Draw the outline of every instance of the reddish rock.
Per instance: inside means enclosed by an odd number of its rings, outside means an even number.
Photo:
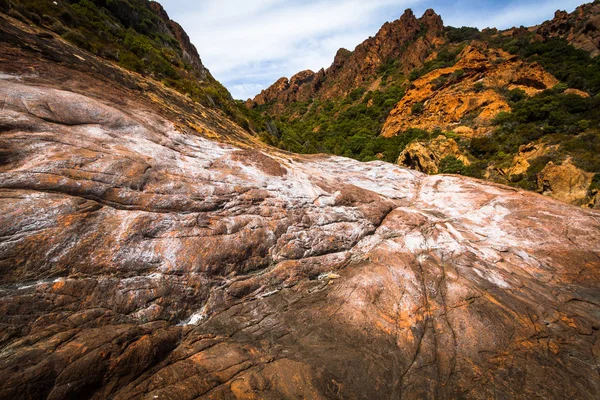
[[[597,373],[600,350],[600,214],[527,192],[457,176],[429,176],[382,162],[361,163],[340,157],[290,155],[261,145],[223,115],[199,105],[153,81],[115,67],[61,41],[37,37],[33,26],[9,25],[1,15],[0,120],[0,399],[370,398],[599,398],[600,379]]]
[[[555,165],[551,160],[538,175],[538,190],[542,193],[565,202],[577,205],[585,205],[590,202],[589,189],[595,174],[584,171],[578,168],[572,163],[571,159],[568,159],[560,165]]]
[[[468,115],[476,117],[469,121],[472,131],[466,131],[469,136],[486,134],[494,118],[501,112],[509,112],[511,108],[505,98],[497,93],[500,88],[508,90],[519,89],[532,96],[557,84],[558,80],[537,63],[527,63],[501,50],[488,48],[484,43],[473,42],[459,54],[457,63],[452,67],[436,69],[414,81],[402,99],[392,110],[386,120],[382,130],[382,136],[389,137],[401,134],[411,128],[430,130],[439,129],[451,131],[465,123],[464,118]],[[422,104],[422,112],[414,113],[414,106]],[[478,91],[477,85],[482,86]]]
[[[323,69],[317,73],[309,70],[305,70],[298,73],[288,80],[284,77],[279,79],[276,83],[264,90],[252,100],[248,99],[247,106],[252,108],[258,105],[270,105],[272,109],[283,111],[284,105],[300,101],[307,101],[319,87],[323,79],[324,74]]]
[[[443,42],[443,23],[441,17],[432,10],[427,10],[421,18],[417,19],[409,8],[398,20],[384,24],[377,34],[357,46],[353,52],[343,49],[338,51],[331,66],[327,69],[316,74],[306,71],[299,73],[303,77],[294,84],[283,78],[254,98],[254,102],[250,106],[266,104],[271,102],[275,103],[271,111],[276,114],[283,112],[285,106],[297,101],[306,101],[311,98],[322,98],[327,99],[344,96],[353,90],[375,79],[378,68],[391,59],[402,59],[402,67],[405,72],[422,65],[432,49]]]
[[[557,37],[566,39],[569,43],[576,47],[589,52],[592,57],[600,55],[600,3],[597,2],[585,4],[577,8],[574,12],[570,14],[564,11],[557,10],[553,19],[542,24],[537,30],[537,35],[542,39],[554,38]]]

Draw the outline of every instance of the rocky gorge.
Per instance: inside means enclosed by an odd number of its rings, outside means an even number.
[[[571,205],[538,194],[459,175],[430,175],[381,161],[363,162],[330,155],[297,155],[268,146],[238,125],[224,111],[204,105],[150,77],[131,72],[74,45],[41,28],[0,13],[0,377],[0,399],[254,399],[313,398],[317,399],[598,398],[600,394],[600,212]]]

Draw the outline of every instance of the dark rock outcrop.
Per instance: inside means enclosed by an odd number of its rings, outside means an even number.
[[[183,51],[183,59],[191,65],[198,71],[200,72],[202,78],[206,78],[208,73],[202,62],[195,46],[191,42],[189,37],[180,24],[175,21],[171,20],[169,16],[160,3],[153,1],[149,1],[149,6],[164,22],[168,28],[169,32],[177,39]]]
[[[285,78],[281,78],[274,84],[264,90],[252,100],[248,100],[248,106],[253,107],[257,105],[264,105],[269,104],[273,110],[277,110],[282,111],[286,104],[290,104],[294,102],[309,100],[319,89],[325,77],[325,72],[321,69],[317,74],[310,70],[306,70],[298,73],[289,79]]]

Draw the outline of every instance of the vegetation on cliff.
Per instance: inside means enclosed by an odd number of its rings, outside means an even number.
[[[396,162],[399,154],[413,141],[429,143],[441,134],[456,140],[462,152],[468,156],[471,165],[460,165],[453,159],[447,159],[438,170],[483,178],[531,190],[539,190],[537,175],[551,161],[558,165],[571,158],[573,164],[584,171],[597,174],[594,183],[600,180],[600,94],[600,58],[559,36],[544,36],[535,29],[520,28],[503,32],[465,27],[460,28],[446,27],[441,31],[435,30],[436,40],[430,40],[425,60],[407,67],[407,63],[414,58],[408,53],[382,60],[375,73],[364,76],[342,96],[323,96],[319,91],[306,101],[293,101],[284,107],[271,92],[271,102],[252,106],[248,113],[264,141],[284,149],[301,153],[325,152],[354,158],[362,161],[381,160]],[[439,118],[426,107],[433,96],[443,93],[450,97],[463,96],[458,103],[477,101],[472,97],[481,97],[480,109],[503,103],[491,111],[487,122],[483,125],[474,112],[452,114],[461,117],[449,126],[437,126],[433,123],[410,123],[404,118],[403,130],[385,138],[380,134],[393,108],[415,88],[415,81],[431,76],[423,87],[427,88],[421,101],[407,100],[410,120],[423,122]],[[521,146],[536,142],[547,145],[548,151],[530,162],[526,173],[511,175],[505,173],[511,166]],[[482,45],[483,60],[479,60],[467,70],[460,67],[465,47]],[[410,49],[427,32],[423,31],[403,45]],[[510,77],[514,72],[504,69],[516,64],[523,66],[519,76]],[[480,69],[482,62],[493,65],[493,74]],[[529,74],[548,74],[544,84]],[[589,12],[591,5],[580,8]],[[590,193],[596,190],[592,184]]]
[[[98,56],[112,61],[129,70],[151,77],[184,94],[204,105],[221,109],[242,125],[246,125],[245,119],[226,88],[216,81],[202,64],[195,49],[179,25],[169,20],[166,13],[158,3],[145,0],[65,0],[58,1],[32,0],[0,0],[0,10],[27,23],[34,23],[58,34],[71,43]]]

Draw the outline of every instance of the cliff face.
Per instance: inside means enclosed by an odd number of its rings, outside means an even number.
[[[287,105],[297,102],[306,101],[310,99],[317,93],[323,82],[325,75],[323,69],[316,74],[308,69],[300,72],[289,79],[285,78],[281,78],[271,86],[263,91],[252,100],[248,100],[247,105],[251,108],[257,105],[261,105],[272,104],[271,109],[276,113],[283,111]]]
[[[311,98],[330,99],[343,96],[355,89],[375,80],[379,69],[388,61],[401,58],[403,71],[407,72],[421,65],[433,48],[443,43],[443,20],[432,10],[428,10],[418,20],[409,8],[398,20],[384,25],[375,36],[366,40],[352,52],[341,48],[336,55],[332,64],[328,69],[317,72],[303,71],[289,80],[282,78],[273,85],[256,96],[248,105],[252,106],[273,103],[273,112],[278,113],[294,102],[305,101]]]
[[[390,113],[382,129],[382,135],[387,137],[400,134],[411,128],[451,131],[458,127],[457,132],[470,136],[490,134],[493,128],[489,126],[499,113],[512,111],[507,101],[498,91],[502,89],[509,90],[519,89],[532,96],[555,86],[559,81],[536,63],[527,63],[512,55],[499,49],[490,49],[483,43],[473,43],[465,48],[458,57],[458,61],[453,67],[437,69],[414,81],[404,97]],[[465,123],[466,115],[470,118],[468,130],[460,129],[461,122]],[[415,105],[422,105],[417,111]]]
[[[569,14],[564,11],[557,11],[553,19],[542,24],[537,30],[537,34],[544,39],[555,37],[565,38],[574,46],[588,52],[594,57],[600,55],[600,3],[595,2],[579,6],[573,13]]]

